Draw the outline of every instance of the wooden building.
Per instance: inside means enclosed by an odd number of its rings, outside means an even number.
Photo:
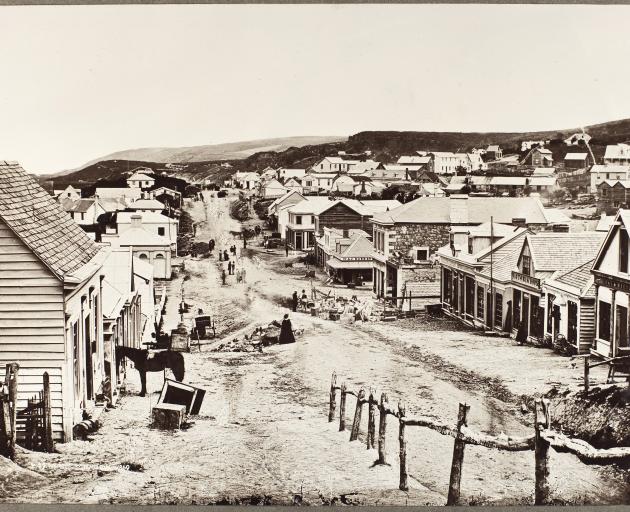
[[[72,425],[82,420],[82,412],[91,410],[102,391],[105,378],[103,352],[102,295],[102,264],[107,252],[90,239],[51,196],[15,162],[0,162],[0,366],[16,361],[19,365],[18,408],[26,407],[28,399],[41,390],[43,373],[49,372],[51,385],[53,436],[60,441],[72,440]]]
[[[592,270],[596,289],[596,332],[592,350],[594,354],[604,357],[613,357],[630,354],[630,263],[629,259],[630,249],[630,210],[619,210],[595,260]]]

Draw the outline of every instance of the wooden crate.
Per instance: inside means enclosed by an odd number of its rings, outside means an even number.
[[[152,412],[153,427],[163,430],[173,430],[180,429],[182,424],[186,419],[186,406],[166,403],[160,403],[153,407]]]

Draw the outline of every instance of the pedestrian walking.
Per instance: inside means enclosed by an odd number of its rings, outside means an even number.
[[[223,254],[220,250],[219,253],[219,261],[223,261]]]
[[[242,279],[241,274],[241,270],[237,270],[236,273],[236,277],[237,283],[239,283],[240,284]]]
[[[245,283],[246,281],[246,270],[243,268],[241,272],[242,282]]]
[[[225,269],[222,269],[221,274],[222,281],[222,285],[225,285],[226,283],[226,274]]]
[[[307,295],[304,289],[302,291],[301,299],[302,307],[305,311],[307,309],[308,299]]]
[[[227,250],[224,250],[223,256],[225,261],[229,261],[230,258],[229,257]]]
[[[298,292],[296,291],[294,291],[292,297],[292,308],[293,312],[296,312],[297,311],[298,303]]]
[[[285,243],[285,254],[287,258],[289,254],[289,248],[288,243],[289,242]]]

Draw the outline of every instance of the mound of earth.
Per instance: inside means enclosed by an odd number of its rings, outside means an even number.
[[[546,395],[553,403],[552,412],[552,427],[556,428],[567,434],[584,440],[598,448],[608,448],[616,446],[630,446],[630,388],[613,385],[591,388],[587,394],[582,391],[561,393],[555,389]]]

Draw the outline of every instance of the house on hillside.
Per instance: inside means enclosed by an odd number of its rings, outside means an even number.
[[[604,165],[622,165],[626,166],[630,165],[630,145],[622,143],[618,143],[620,144],[608,145],[607,144],[603,160]]]
[[[597,193],[600,184],[607,180],[618,180],[625,181],[630,180],[630,165],[624,165],[610,164],[604,165],[596,164],[591,167],[590,172],[590,193]]]
[[[387,187],[384,183],[377,181],[373,181],[369,179],[354,180],[355,181],[352,192],[353,196],[361,198],[367,198],[375,196],[381,196],[383,192]]]
[[[580,169],[589,167],[593,164],[592,160],[590,156],[587,152],[579,153],[566,153],[564,160],[564,167],[567,169]]]
[[[44,371],[50,375],[53,437],[60,442],[72,440],[72,427],[95,408],[97,396],[101,394],[106,380],[104,363],[101,285],[103,277],[102,265],[108,251],[96,244],[44,189],[15,162],[0,162],[0,234],[2,251],[0,261],[0,365],[16,362],[20,365],[18,387],[18,409],[26,408],[28,399],[41,388]]]
[[[180,209],[182,205],[182,193],[176,190],[166,187],[159,187],[150,191],[152,198],[157,200],[166,205],[169,205],[173,208]]]
[[[127,180],[127,184],[129,188],[134,188],[142,190],[148,189],[154,186],[155,182],[154,178],[142,172],[134,172]]]
[[[300,195],[303,191],[303,187],[300,181],[296,178],[292,177],[285,181],[283,185],[289,191],[295,191],[300,193]]]
[[[72,185],[69,185],[64,189],[59,190],[57,189],[53,191],[54,197],[59,201],[65,199],[69,199],[76,200],[81,198],[82,194],[81,189],[74,188]]]
[[[370,159],[366,160],[348,159],[340,157],[326,157],[312,167],[315,172],[323,174],[335,174],[339,173],[352,174],[361,174],[367,171],[372,170],[378,167],[379,163]]]
[[[131,188],[119,188],[97,187],[95,190],[95,197],[102,199],[114,199],[125,202],[127,204],[142,197],[142,191],[139,187]]]
[[[411,156],[402,156],[397,160],[396,164],[401,166],[408,170],[412,170],[417,172],[422,170],[431,171],[431,164],[432,160],[431,156],[426,155],[422,156],[418,155],[413,155]]]
[[[576,146],[583,142],[584,144],[588,144],[592,137],[586,133],[579,132],[581,133],[576,133],[570,136],[566,139],[564,141],[567,146]]]
[[[551,151],[543,147],[538,146],[531,149],[521,161],[521,165],[526,165],[534,167],[553,167],[553,155]]]
[[[76,199],[65,198],[60,201],[61,206],[73,219],[78,224],[84,226],[98,224],[99,217],[107,211],[101,204],[100,200],[98,198]]]
[[[261,183],[261,179],[260,175],[254,172],[237,172],[233,177],[232,182],[239,188],[247,190],[253,190],[257,188]]]
[[[304,176],[301,181],[303,188],[303,194],[318,194],[323,192],[327,192],[331,190],[333,181],[337,177],[338,173],[327,173],[311,171]]]
[[[276,198],[281,197],[288,192],[288,188],[283,185],[276,179],[272,179],[265,182],[261,183],[260,190],[260,196],[263,198]]]
[[[486,157],[491,160],[499,160],[503,157],[503,153],[502,150],[499,145],[489,145],[486,150],[485,153]]]
[[[293,178],[300,180],[306,175],[306,169],[294,168],[296,169],[283,168],[277,169],[277,178],[285,182],[290,179]]]

